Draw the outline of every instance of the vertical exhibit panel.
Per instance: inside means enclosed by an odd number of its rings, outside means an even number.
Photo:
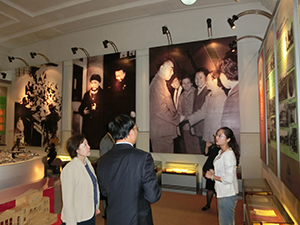
[[[276,110],[277,106],[277,100],[276,93],[277,91],[275,73],[275,67],[274,44],[274,24],[272,24],[269,31],[266,36],[265,49],[265,56],[266,86],[267,110],[267,114],[268,136],[268,164],[272,171],[277,175],[278,173],[278,163],[277,158],[278,160],[277,135],[277,128],[276,123],[278,114]]]
[[[265,94],[265,83],[264,62],[264,50],[263,48],[260,52],[258,59],[258,73],[259,101],[259,106],[260,126],[260,156],[263,162],[267,164],[266,144],[266,113]]]
[[[295,35],[294,21],[293,0],[283,0],[280,4],[275,20],[276,38],[277,68],[278,92],[279,127],[280,141],[280,177],[282,181],[287,187],[296,197],[298,199],[300,199],[300,190],[299,188],[300,184],[299,161],[298,118],[297,107],[298,103],[297,88],[297,75],[295,47],[295,43],[294,39]]]

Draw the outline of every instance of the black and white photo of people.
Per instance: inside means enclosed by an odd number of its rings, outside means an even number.
[[[62,64],[55,64],[46,64],[39,66],[25,67],[20,69],[16,75],[15,92],[15,126],[14,131],[15,137],[15,141],[19,140],[23,144],[27,146],[48,146],[50,142],[55,143],[56,145],[60,143],[61,125],[62,95]]]
[[[232,52],[229,45],[232,41],[236,40],[236,36],[223,38],[215,39],[158,47],[150,48],[150,141],[150,151],[158,153],[204,154],[205,144],[206,141],[214,142],[214,137],[215,131],[224,126],[230,127],[234,131],[238,144],[240,141],[240,123],[239,100],[238,71],[237,56],[236,51]]]

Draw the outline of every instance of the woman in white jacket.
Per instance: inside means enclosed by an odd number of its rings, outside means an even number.
[[[64,225],[95,225],[95,215],[100,214],[99,205],[99,189],[97,179],[93,168],[87,157],[90,155],[90,147],[84,136],[79,134],[71,137],[67,142],[67,149],[72,159],[64,168],[61,174],[62,197],[63,205],[61,216]]]
[[[218,154],[214,160],[214,170],[207,171],[205,177],[212,180],[215,180],[215,187],[217,198],[218,205],[218,209],[219,225],[235,225],[235,208],[237,200],[238,186],[236,172],[236,166],[238,165],[240,156],[239,151],[239,147],[237,143],[234,135],[231,129],[227,127],[222,127],[217,131],[216,136],[216,144],[221,148]]]

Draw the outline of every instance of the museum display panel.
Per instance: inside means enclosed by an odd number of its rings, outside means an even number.
[[[184,193],[193,194],[197,194],[198,188],[198,164],[196,163],[183,163],[171,162],[167,162],[163,165],[162,170],[162,190],[164,191],[168,191]]]

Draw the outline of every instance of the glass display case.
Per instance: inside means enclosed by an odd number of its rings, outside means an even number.
[[[264,195],[266,196],[258,195],[246,195],[246,224],[251,225],[261,225],[265,224],[266,225],[270,224],[271,225],[278,224],[282,225],[289,224],[294,224],[294,223],[285,210],[275,195]]]
[[[243,179],[243,195],[245,199],[245,195],[272,195],[273,193],[266,179],[261,178],[257,179]]]
[[[163,173],[183,174],[188,175],[195,175],[197,172],[198,168],[198,164],[194,163],[180,163],[170,162],[166,162],[163,166]]]
[[[159,185],[161,185],[161,181],[162,167],[162,162],[160,161],[154,161],[154,169],[157,176],[158,181]]]
[[[243,213],[244,223],[246,219],[246,196],[249,195],[261,195],[259,196],[273,195],[273,193],[266,179],[262,178],[256,178],[252,179],[243,179],[243,206],[244,208]]]
[[[198,164],[196,163],[183,163],[171,162],[167,162],[163,165],[162,170],[162,189],[166,191],[180,192],[182,193],[197,194],[198,188]]]

